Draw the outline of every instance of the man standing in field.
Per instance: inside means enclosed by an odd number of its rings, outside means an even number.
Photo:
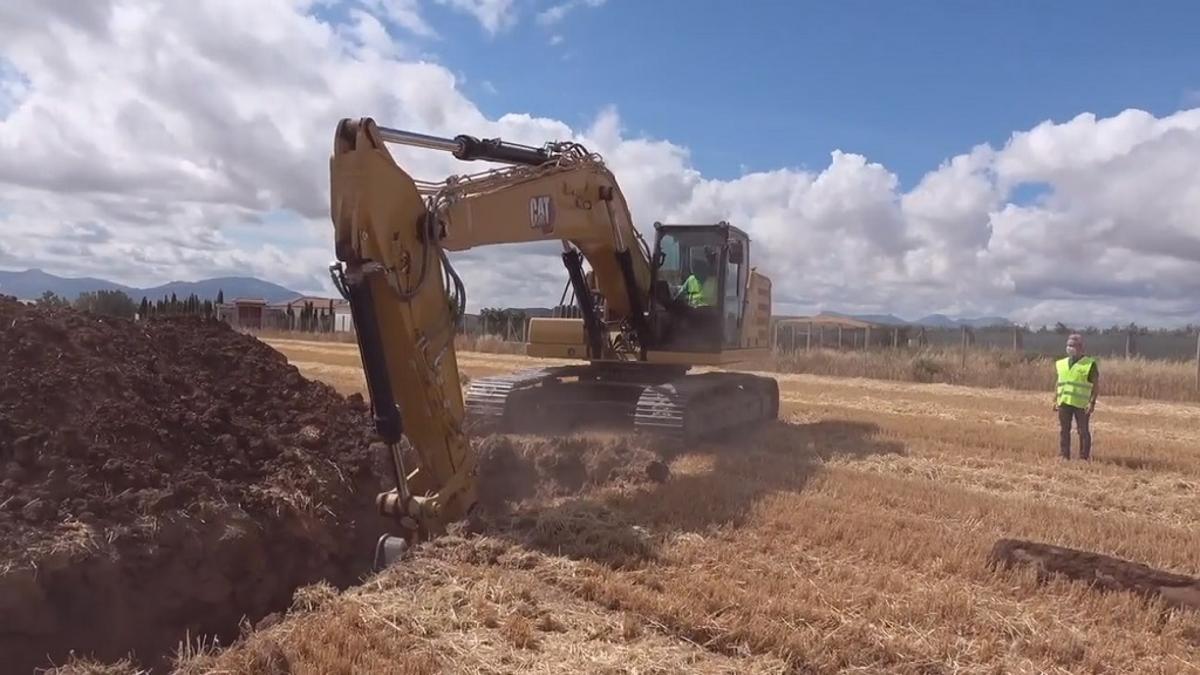
[[[1098,393],[1099,378],[1098,363],[1094,358],[1084,354],[1084,342],[1081,334],[1071,334],[1068,338],[1066,348],[1068,356],[1056,361],[1057,381],[1054,407],[1059,416],[1060,430],[1060,452],[1063,459],[1071,459],[1071,424],[1074,419],[1080,439],[1080,459],[1090,460],[1091,440],[1089,424],[1090,416],[1094,409]]]

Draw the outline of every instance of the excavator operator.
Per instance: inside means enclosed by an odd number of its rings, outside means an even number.
[[[692,272],[685,280],[680,288],[678,296],[686,300],[689,307],[693,308],[712,307],[717,304],[717,279],[713,272],[716,265],[716,256],[714,252],[706,249],[704,258],[694,261],[692,265]]]
[[[678,335],[679,345],[694,349],[717,348],[720,344],[713,344],[713,336],[720,335],[720,317],[717,310],[718,300],[717,254],[710,247],[704,247],[700,257],[693,259],[690,272],[674,298],[687,306],[686,313],[681,318],[682,333]]]

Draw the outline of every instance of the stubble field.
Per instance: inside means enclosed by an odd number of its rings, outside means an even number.
[[[757,433],[665,454],[672,476],[665,484],[593,481],[565,495],[530,496],[476,536],[451,536],[362,586],[339,594],[321,586],[300,591],[290,617],[221,654],[183,661],[184,672],[1121,672],[1200,672],[1200,615],[1169,610],[1126,594],[1101,594],[1069,582],[1038,583],[1029,572],[988,570],[987,552],[999,537],[1024,538],[1111,554],[1187,574],[1200,575],[1200,406],[1105,397],[1094,418],[1094,461],[1065,463],[1057,458],[1057,429],[1049,394],[778,374],[782,400],[780,422]],[[303,374],[350,393],[364,390],[354,345],[271,340]],[[522,356],[460,352],[460,368],[470,377],[509,371],[538,363]],[[516,449],[547,462],[569,439],[515,439]],[[647,443],[596,433],[571,441],[572,447]]]

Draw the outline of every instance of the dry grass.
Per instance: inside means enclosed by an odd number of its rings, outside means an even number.
[[[497,335],[460,335],[456,335],[455,346],[458,351],[504,354],[525,354],[525,343],[505,340]],[[354,334],[341,332],[333,333],[314,333],[280,330],[244,330],[244,332],[254,335],[267,342],[284,341],[300,341],[312,343],[356,344]]]
[[[969,349],[964,367],[960,350],[952,349],[849,351],[815,349],[810,351],[778,352],[765,361],[751,363],[749,367],[767,371],[846,377],[859,377],[907,382],[942,383],[1052,392],[1054,380],[1054,359],[1046,356],[1021,354],[1003,350],[987,349]],[[1110,395],[1180,401],[1200,401],[1200,391],[1197,387],[1195,362],[1164,361],[1139,358],[1106,358],[1101,359],[1102,395]]]
[[[1128,594],[1103,594],[1063,580],[1041,585],[1026,571],[992,571],[986,565],[987,552],[999,537],[1024,538],[1102,552],[1187,574],[1200,575],[1200,407],[1110,398],[1096,414],[1093,463],[1058,461],[1056,422],[1043,393],[782,374],[783,423],[743,437],[696,447],[671,459],[672,478],[665,484],[582,484],[577,492],[527,496],[518,512],[484,538],[448,538],[354,591],[298,603],[295,615],[221,655],[184,663],[186,673],[218,672],[310,672],[503,672],[1200,673],[1200,614],[1166,609]],[[510,356],[491,362],[471,356],[462,366],[469,373],[514,367]],[[314,366],[318,352],[296,348]]]
[[[147,675],[151,672],[137,667],[129,659],[111,663],[104,663],[92,660],[75,657],[71,657],[62,665],[38,671],[39,675]]]
[[[496,354],[525,354],[526,346],[524,342],[507,341],[495,335],[474,336],[458,335],[455,341],[456,350]]]
[[[958,348],[930,348],[926,349],[887,349],[867,351],[820,349],[773,353],[769,358],[744,364],[745,368],[778,373],[797,373],[841,377],[856,377],[918,383],[942,383],[981,387],[1051,392],[1054,380],[1054,359],[1046,356],[986,348],[969,349],[965,368]],[[1101,359],[1102,394],[1173,401],[1200,401],[1195,361],[1152,360],[1140,357],[1130,358],[1105,357]],[[504,340],[496,336],[460,336],[456,338],[456,349],[461,353],[524,355],[525,343]],[[353,338],[345,334],[323,335],[264,331],[258,335],[272,344],[337,343],[353,343]]]
[[[294,611],[286,622],[249,635],[238,647],[223,654],[192,659],[181,664],[179,672],[188,675],[212,673],[346,673],[639,672],[673,672],[681,666],[691,672],[754,672],[740,669],[739,660],[713,655],[701,648],[662,634],[644,634],[630,629],[631,622],[538,577],[554,580],[584,566],[537,553],[497,539],[448,537],[417,551],[413,558],[353,590],[313,608]],[[756,669],[760,672],[779,672],[781,663],[770,657],[761,661],[776,667]]]

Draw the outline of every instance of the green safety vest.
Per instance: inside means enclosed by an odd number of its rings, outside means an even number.
[[[1070,365],[1070,358],[1064,358],[1056,361],[1057,375],[1057,402],[1061,405],[1067,405],[1077,408],[1086,408],[1090,405],[1093,385],[1088,379],[1095,361],[1092,357],[1082,356],[1074,365]]]
[[[714,306],[716,302],[717,287],[715,278],[711,276],[707,278],[705,282],[701,283],[694,275],[689,275],[684,284],[685,294],[690,307]]]

